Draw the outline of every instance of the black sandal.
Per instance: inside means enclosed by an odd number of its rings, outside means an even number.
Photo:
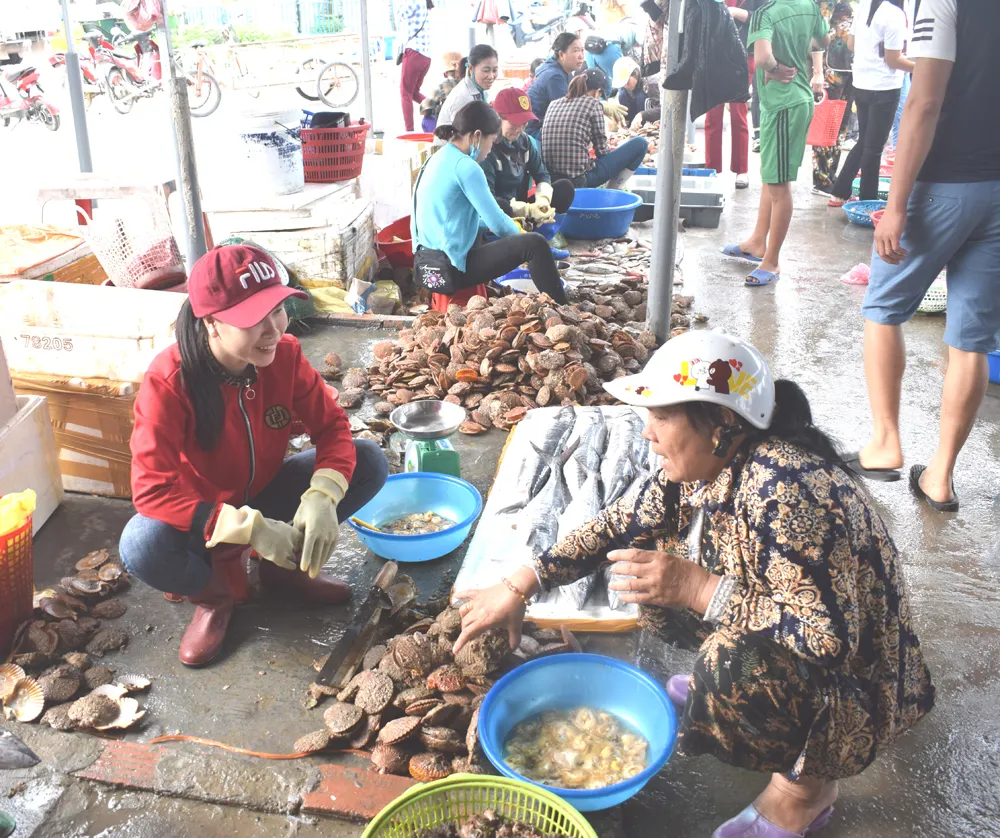
[[[846,468],[855,475],[867,479],[880,482],[895,482],[901,480],[902,475],[899,469],[877,468],[867,468],[861,465],[860,460],[860,452],[856,452],[845,456],[844,460]]]
[[[952,486],[953,499],[942,502],[933,499],[927,495],[920,485],[919,480],[921,476],[927,467],[922,465],[913,465],[909,474],[909,484],[911,490],[917,498],[925,501],[935,510],[941,512],[957,512],[959,509],[959,501]]]

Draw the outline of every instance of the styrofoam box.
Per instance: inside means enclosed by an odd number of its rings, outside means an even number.
[[[32,489],[36,494],[36,508],[33,514],[33,534],[37,532],[63,500],[64,494],[53,431],[50,420],[46,398],[37,396],[17,396],[19,410],[7,424],[0,428],[0,495]]]
[[[16,372],[112,379],[133,382],[140,381],[156,354],[174,342],[174,324],[187,295],[180,293],[33,281],[21,281],[0,286],[0,330],[10,370]]]

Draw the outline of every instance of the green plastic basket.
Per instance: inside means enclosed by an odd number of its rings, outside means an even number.
[[[598,838],[597,833],[580,813],[559,797],[539,787],[513,779],[464,774],[457,774],[442,780],[414,786],[382,810],[367,826],[361,838],[414,838],[423,830],[440,825],[457,822],[491,808],[503,817],[523,821],[544,832],[571,838]]]
[[[891,177],[879,177],[878,199],[887,201],[889,193]],[[859,196],[861,180],[860,177],[854,180],[852,184],[852,193],[855,197]]]

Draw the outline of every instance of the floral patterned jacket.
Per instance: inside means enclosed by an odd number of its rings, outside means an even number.
[[[774,643],[823,672],[829,702],[863,709],[876,744],[886,743],[911,726],[933,706],[934,689],[915,634],[896,548],[882,520],[846,473],[794,445],[770,439],[737,456],[712,484],[670,484],[661,472],[537,558],[535,566],[543,584],[564,584],[593,573],[609,551],[629,547],[686,553],[723,579],[709,612],[720,631],[753,634]]]

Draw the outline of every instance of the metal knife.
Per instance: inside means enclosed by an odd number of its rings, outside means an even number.
[[[398,566],[396,562],[387,561],[375,578],[372,588],[345,632],[332,649],[317,679],[318,683],[325,686],[343,688],[353,675],[370,646],[383,609],[390,609],[392,604],[387,593],[397,574]]]

